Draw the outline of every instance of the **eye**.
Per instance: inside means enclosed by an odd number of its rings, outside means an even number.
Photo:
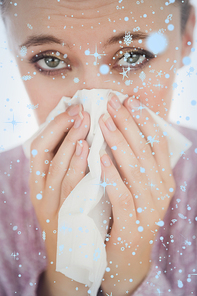
[[[51,52],[46,52],[40,53],[31,58],[29,62],[34,65],[35,68],[37,69],[43,74],[49,75],[53,75],[60,74],[60,71],[65,70],[71,70],[71,68],[66,54],[63,55],[58,52],[54,53],[56,52],[49,51]]]
[[[119,59],[118,64],[121,66],[131,66],[129,65],[136,66],[138,64],[142,63],[146,58],[145,55],[142,55],[130,52],[129,54],[128,52],[124,54],[123,58]]]
[[[52,56],[48,56],[48,57],[43,58],[38,61],[37,63],[41,68],[45,70],[54,69],[60,69],[65,68],[66,65],[65,62],[57,58]]]
[[[137,49],[136,48],[132,50],[124,49],[118,52],[116,55],[118,57],[118,61],[115,65],[114,68],[128,67],[132,70],[133,69],[131,68],[136,69],[143,67],[150,59],[155,58],[155,55],[145,50]]]

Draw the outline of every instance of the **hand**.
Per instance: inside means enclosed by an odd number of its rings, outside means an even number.
[[[118,171],[109,156],[105,154],[101,157],[102,177],[105,182],[113,185],[107,185],[106,188],[112,207],[113,220],[110,234],[106,241],[106,248],[108,265],[103,279],[102,286],[103,291],[109,295],[120,296],[133,293],[141,283],[147,274],[150,268],[150,262],[151,248],[159,227],[163,222],[162,220],[167,210],[170,201],[175,191],[175,183],[170,164],[167,140],[160,129],[146,109],[140,110],[136,108],[139,101],[132,97],[133,107],[129,108],[129,99],[126,99],[122,105],[119,101],[117,96],[113,95],[112,101],[108,102],[107,110],[111,116],[106,120],[106,116],[101,116],[99,122],[104,138],[111,149],[117,165]],[[149,136],[156,141],[153,145],[147,144],[146,138],[150,139]],[[111,127],[111,132],[107,127]]]
[[[42,283],[39,283],[38,294],[44,296],[57,295],[59,296],[64,295],[87,295],[88,288],[66,277],[62,274],[55,271],[56,267],[57,235],[58,213],[64,201],[73,189],[80,181],[84,177],[87,166],[87,159],[89,150],[88,143],[84,140],[89,130],[90,122],[90,118],[88,112],[82,112],[79,116],[79,111],[83,109],[77,104],[74,109],[77,109],[73,117],[68,114],[72,107],[65,112],[59,115],[52,120],[44,130],[33,142],[31,146],[30,178],[29,182],[31,198],[45,241],[48,263],[47,269],[42,278]],[[76,151],[80,151],[76,147],[78,140],[81,140],[82,151],[80,155],[76,155]],[[77,129],[74,125],[81,122],[81,124]],[[76,286],[79,289],[76,291]]]

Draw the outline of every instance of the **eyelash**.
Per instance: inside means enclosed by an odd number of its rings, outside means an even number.
[[[130,71],[137,70],[138,70],[144,67],[149,61],[150,60],[156,57],[155,55],[148,51],[147,50],[134,48],[133,49],[129,48],[124,48],[115,55],[116,56],[118,56],[121,52],[121,56],[119,57],[118,58],[118,62],[123,59],[124,59],[125,62],[125,59],[129,58],[129,55],[128,57],[125,57],[126,54],[129,54],[130,56],[131,57],[135,55],[139,57],[141,56],[145,58],[144,59],[141,63],[138,63],[138,61],[134,63],[127,63],[130,65],[126,66],[116,65],[113,67],[118,69],[120,68],[122,68],[120,69],[129,67],[130,69]],[[132,67],[132,64],[136,64],[134,65]],[[137,68],[136,66],[137,64]],[[117,65],[117,62],[116,63]]]
[[[117,70],[128,67],[130,68],[130,71],[137,70],[138,70],[144,67],[151,59],[155,58],[155,55],[148,51],[143,49],[131,48],[123,48],[117,52],[113,58],[113,59],[118,56],[118,60],[114,63],[112,63],[114,69]],[[38,54],[31,58],[29,62],[34,65],[35,68],[41,73],[45,75],[58,75],[64,71],[70,71],[72,70],[69,64],[63,59],[58,58],[57,56],[52,54],[54,51],[49,51]],[[43,69],[39,66],[37,65],[38,61],[44,60],[46,58],[54,58],[58,60],[60,61],[58,62],[64,62],[67,67],[58,69],[56,70],[49,70]],[[130,54],[130,57],[134,55],[138,56],[142,56],[146,59],[144,61],[138,64],[136,63],[138,62],[136,62],[132,64],[137,64],[139,66],[132,66],[131,62],[128,66],[124,66],[118,65],[117,64],[120,60],[124,58],[125,60],[125,53]],[[121,57],[120,55],[121,52]]]
[[[32,57],[29,62],[31,63],[29,64],[33,64],[36,69],[40,71],[39,72],[45,75],[56,75],[60,74],[60,72],[67,70],[69,70],[70,72],[71,68],[70,68],[68,63],[67,66],[68,66],[67,68],[63,68],[55,70],[50,70],[42,69],[39,65],[38,67],[37,62],[43,60],[41,59],[50,58],[54,58],[58,60],[60,61],[58,62],[65,62],[65,63],[67,62],[63,59],[58,58],[57,56],[52,54],[55,51],[48,51],[40,54],[38,54]]]

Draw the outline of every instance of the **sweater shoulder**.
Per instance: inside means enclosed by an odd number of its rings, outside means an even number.
[[[8,166],[15,164],[13,163],[18,163],[20,167],[22,165],[23,165],[28,162],[28,160],[25,156],[24,152],[23,151],[22,145],[16,147],[5,151],[0,153],[0,172],[1,174],[3,170],[6,170],[10,167]]]
[[[9,196],[10,201],[12,198],[13,202],[17,199],[19,200],[21,196],[24,192],[28,193],[29,191],[28,181],[29,175],[29,161],[26,157],[23,151],[22,145],[0,153],[0,193],[2,194],[6,194],[6,196]]]
[[[186,127],[181,126],[174,123],[170,123],[172,127],[173,127],[182,134],[189,140],[192,142],[192,149],[195,145],[195,148],[193,149],[197,148],[197,130],[195,129],[193,129]]]

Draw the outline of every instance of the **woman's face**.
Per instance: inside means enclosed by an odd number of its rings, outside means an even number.
[[[172,85],[176,74],[176,70],[180,67],[183,56],[183,50],[182,37],[180,31],[180,8],[171,4],[167,5],[165,0],[143,0],[139,1],[123,0],[84,0],[79,1],[63,0],[18,0],[16,7],[13,1],[9,6],[6,22],[11,49],[13,50],[27,91],[33,105],[40,104],[36,110],[39,123],[43,123],[50,112],[57,104],[63,95],[72,97],[78,89],[111,89],[119,91],[125,94],[138,96],[141,102],[145,104],[151,109],[165,119],[169,110],[172,93]]]

